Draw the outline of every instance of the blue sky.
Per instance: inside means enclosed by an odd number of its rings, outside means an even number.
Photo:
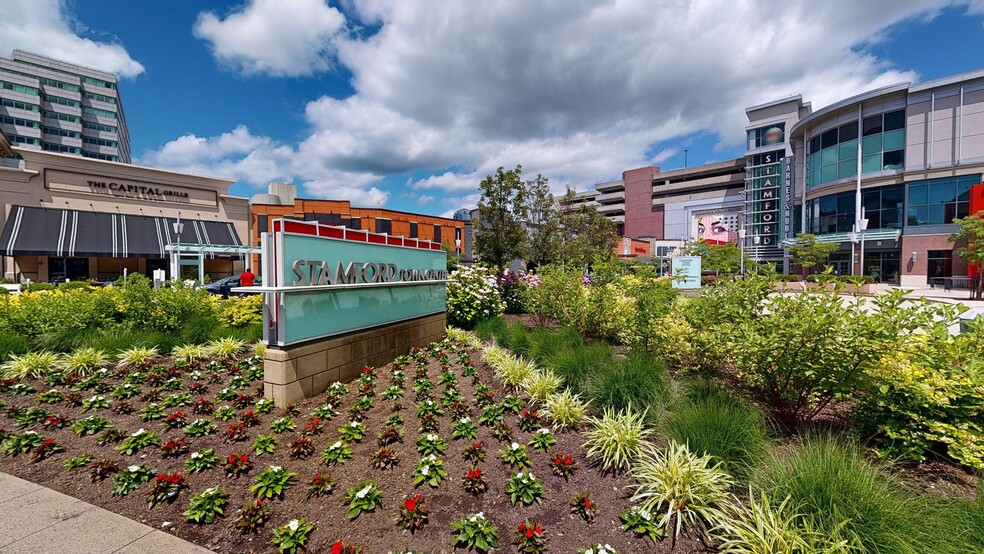
[[[653,163],[667,169],[682,167],[687,148],[690,166],[741,155],[745,106],[800,92],[817,107],[865,90],[908,79],[923,80],[984,67],[984,2],[885,0],[775,3],[763,0],[681,3],[575,1],[470,3],[295,0],[256,0],[229,2],[121,2],[114,0],[0,0],[0,56],[16,47],[118,72],[136,162],[235,179],[233,194],[252,195],[272,179],[299,183],[304,196],[352,199],[353,203],[442,215],[475,203],[478,181],[500,165],[523,164],[526,172],[547,174],[557,192],[569,185],[581,190],[597,182],[619,178],[622,170]]]

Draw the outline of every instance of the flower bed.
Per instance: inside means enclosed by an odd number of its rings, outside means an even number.
[[[551,552],[575,552],[596,544],[609,545],[617,552],[667,552],[670,546],[624,530],[619,517],[630,505],[627,477],[605,475],[585,458],[582,433],[569,429],[542,431],[550,422],[520,422],[538,407],[521,402],[500,384],[475,352],[447,341],[384,368],[368,369],[357,382],[333,386],[327,394],[281,410],[261,400],[262,376],[258,358],[224,361],[209,359],[180,363],[160,357],[138,368],[109,369],[61,383],[30,378],[2,385],[0,422],[9,454],[0,459],[0,469],[103,507],[220,552],[269,551],[302,547],[311,552],[401,552],[447,552],[458,546],[500,543],[499,551],[516,551],[518,541],[545,542]],[[503,459],[498,450],[518,451],[525,449],[527,464]],[[571,506],[584,506],[582,493],[590,494],[591,518]],[[681,540],[675,550],[685,552],[696,545]],[[557,470],[558,463],[577,471]]]

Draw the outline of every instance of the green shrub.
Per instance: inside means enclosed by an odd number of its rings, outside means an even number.
[[[12,355],[22,355],[29,351],[29,347],[27,339],[23,336],[14,332],[3,329],[0,329],[0,362],[4,362]]]
[[[971,331],[951,338],[945,327],[934,327],[908,339],[899,350],[885,355],[867,371],[872,383],[862,394],[854,412],[860,436],[875,438],[878,442],[877,450],[882,456],[919,461],[924,460],[930,452],[943,454],[968,467],[984,470],[984,377],[984,323],[973,324]]]
[[[60,361],[56,353],[48,351],[31,352],[21,355],[14,355],[6,362],[0,365],[0,372],[5,378],[14,379],[34,378],[40,379],[49,374],[59,370]]]
[[[67,373],[84,376],[99,368],[106,366],[109,362],[109,358],[104,351],[95,349],[90,347],[81,347],[63,356],[61,365]]]
[[[658,420],[669,403],[672,391],[668,374],[659,359],[642,352],[632,352],[626,358],[614,359],[613,363],[599,367],[587,376],[585,384],[586,395],[593,405],[600,409],[609,407],[619,411],[635,406],[646,409],[651,421]]]
[[[57,285],[58,290],[65,291],[80,290],[87,291],[91,288],[87,281],[66,281]]]
[[[37,292],[57,290],[57,286],[53,284],[39,282],[37,283],[31,283],[25,286],[23,289],[29,292]]]
[[[733,484],[732,478],[707,456],[699,456],[689,451],[686,445],[679,444],[671,440],[665,450],[661,452],[651,448],[645,449],[633,466],[631,473],[636,482],[632,501],[642,509],[654,514],[663,514],[658,523],[671,538],[671,550],[683,529],[700,534],[728,522],[729,515],[737,511],[737,505],[729,490]]]
[[[528,287],[526,303],[528,312],[532,315],[539,325],[543,325],[551,321],[559,325],[573,327],[582,333],[585,328],[587,290],[583,284],[583,275],[580,271],[567,269],[560,266],[551,264],[540,268],[537,274],[537,284]]]
[[[808,437],[799,447],[784,453],[776,453],[766,462],[759,480],[761,487],[773,498],[789,498],[789,508],[827,536],[840,536],[872,553],[922,553],[935,551],[930,545],[922,543],[919,537],[924,513],[918,499],[903,491],[877,468],[866,461],[863,451],[856,446],[825,437]]]
[[[905,337],[934,325],[934,318],[945,323],[953,321],[952,309],[942,305],[904,300],[904,291],[894,291],[875,298],[871,307],[859,301],[845,301],[834,292],[803,292],[792,295],[771,295],[758,309],[758,313],[717,327],[714,331],[727,344],[739,376],[758,397],[764,400],[776,421],[785,428],[794,429],[813,419],[833,401],[851,396],[868,385],[866,370],[874,366],[885,353],[897,350]]]
[[[699,383],[690,387],[686,399],[679,408],[672,413],[667,422],[667,428],[670,438],[682,444],[687,444],[692,452],[701,455],[709,455],[727,471],[738,479],[745,479],[768,447],[768,437],[762,415],[758,409],[746,402],[706,383]]]
[[[579,349],[584,346],[584,342],[576,330],[570,327],[565,327],[558,330],[551,330],[540,327],[530,331],[530,340],[529,356],[540,365],[548,365],[550,358],[557,354]]]
[[[220,327],[218,320],[214,314],[210,313],[196,313],[180,325],[179,335],[183,343],[188,344],[203,344],[209,341],[215,329]]]
[[[602,371],[616,363],[610,346],[602,343],[593,343],[586,345],[578,339],[577,343],[567,342],[564,333],[551,333],[552,338],[543,342],[551,347],[543,351],[549,353],[541,363],[546,367],[550,367],[570,387],[575,391],[583,394],[587,392],[586,384],[590,376]],[[566,343],[571,345],[565,348]]]
[[[775,507],[765,493],[756,494],[750,490],[748,500],[737,513],[713,529],[710,534],[720,540],[718,551],[722,554],[849,554],[857,551],[848,542],[837,536],[827,537],[789,508],[789,497]]]
[[[476,323],[474,327],[474,332],[477,337],[485,342],[494,339],[501,335],[504,335],[507,325],[503,319],[497,317],[493,318],[483,319]]]
[[[615,472],[628,470],[637,456],[649,445],[648,441],[653,431],[645,426],[646,412],[635,412],[631,406],[621,412],[617,412],[611,408],[606,408],[600,417],[588,418],[591,428],[585,433],[587,440],[581,447],[587,449],[586,456],[591,463],[601,463],[603,471]]]
[[[552,422],[555,428],[577,428],[586,417],[589,403],[582,400],[579,395],[571,393],[568,388],[547,397],[541,414]]]

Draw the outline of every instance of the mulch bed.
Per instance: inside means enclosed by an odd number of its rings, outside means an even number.
[[[0,470],[46,486],[171,533],[217,552],[269,552],[272,529],[300,516],[317,523],[307,547],[307,552],[327,552],[336,540],[362,546],[365,553],[408,551],[434,553],[455,551],[452,522],[481,510],[496,526],[502,546],[497,552],[516,551],[511,542],[515,528],[527,518],[539,520],[545,529],[550,552],[569,553],[593,543],[609,544],[621,552],[669,552],[669,540],[656,544],[622,531],[617,515],[628,506],[628,478],[605,475],[588,464],[580,447],[584,438],[576,431],[554,432],[558,443],[547,454],[528,447],[535,475],[545,483],[544,502],[527,507],[511,505],[503,487],[513,470],[502,463],[495,452],[509,444],[493,437],[490,427],[480,426],[477,439],[485,445],[487,459],[479,464],[488,477],[489,491],[476,498],[463,492],[462,479],[473,464],[462,459],[463,449],[473,440],[451,440],[452,417],[441,415],[439,433],[449,445],[442,456],[448,476],[441,487],[413,486],[412,474],[420,457],[415,447],[419,424],[412,387],[413,365],[405,369],[403,442],[392,446],[400,455],[399,465],[386,471],[371,468],[368,456],[378,450],[376,440],[395,404],[380,395],[391,383],[391,366],[377,369],[378,380],[373,405],[365,417],[366,437],[352,446],[355,455],[342,466],[327,467],[321,463],[321,451],[338,439],[338,428],[348,421],[348,409],[356,402],[355,383],[336,407],[339,414],[325,424],[323,433],[314,437],[315,453],[306,459],[290,459],[288,446],[309,419],[309,413],[325,401],[321,397],[299,402],[295,431],[277,435],[278,447],[274,454],[251,455],[253,470],[238,478],[226,478],[221,463],[231,453],[247,452],[258,434],[272,434],[270,423],[284,415],[279,408],[260,416],[245,441],[229,444],[221,436],[229,424],[207,416],[191,414],[191,406],[164,411],[184,410],[188,423],[201,416],[213,419],[218,427],[216,435],[185,439],[190,451],[176,458],[163,458],[157,446],[127,457],[115,451],[113,445],[98,446],[95,436],[79,437],[69,428],[47,431],[40,423],[19,429],[8,408],[40,406],[75,421],[87,416],[65,402],[51,405],[37,403],[36,395],[51,388],[36,380],[29,381],[38,391],[24,396],[2,395],[6,405],[0,412],[0,427],[13,434],[32,429],[66,448],[44,461],[32,462],[29,455],[5,456],[0,460]],[[113,480],[91,482],[87,469],[67,470],[62,461],[82,453],[116,461],[121,468],[142,462],[156,472],[182,471],[190,453],[203,448],[214,449],[221,465],[202,473],[185,473],[189,488],[174,501],[148,508],[149,482],[126,496],[112,496]],[[283,500],[271,500],[271,520],[255,535],[241,535],[235,527],[236,511],[253,498],[248,489],[256,475],[271,464],[282,466],[299,475]],[[187,523],[182,515],[192,494],[220,484],[231,496],[225,516],[209,526]],[[376,479],[383,498],[383,508],[348,521],[344,492],[364,479]],[[431,511],[429,524],[412,535],[395,524],[401,501],[416,493],[422,493]],[[181,429],[165,430],[163,420],[144,422],[135,413],[122,416],[105,409],[94,411],[128,434],[140,428],[156,431],[163,441],[184,436]],[[590,525],[569,513],[568,502],[579,491],[589,491],[598,514]],[[305,500],[308,484],[315,473],[329,473],[336,483],[333,495]],[[561,451],[575,457],[580,469],[567,481],[551,472],[549,459]],[[492,386],[498,401],[509,393],[500,386],[477,352],[471,352],[481,382]],[[517,442],[528,443],[532,434],[518,430],[518,416],[507,411],[505,417]],[[127,372],[110,372],[101,388],[113,404],[120,402],[108,396]],[[211,399],[232,377],[223,370],[220,382],[208,384],[208,393],[189,393]],[[674,552],[704,552],[702,544],[682,537]],[[473,402],[475,386],[470,378],[460,378],[459,387],[467,402]],[[194,381],[188,376],[198,363],[175,372],[182,380],[181,392],[188,392]],[[442,369],[434,358],[429,358],[428,375],[436,383]],[[254,406],[263,384],[254,380],[244,392],[252,393]],[[139,396],[128,400],[137,411],[150,404]],[[460,376],[462,367],[451,353],[452,370]],[[476,422],[481,410],[472,404],[472,417]],[[439,399],[444,385],[436,385],[434,399]],[[81,392],[83,399],[96,394],[95,390]],[[171,365],[171,360],[157,360],[157,365]],[[69,386],[58,386],[59,391],[70,392]],[[215,402],[216,408],[232,402]],[[143,394],[152,388],[142,385]]]

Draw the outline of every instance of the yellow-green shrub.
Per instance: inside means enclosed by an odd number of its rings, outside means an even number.
[[[262,307],[263,297],[259,294],[253,294],[243,297],[231,297],[226,300],[221,300],[216,307],[217,315],[220,323],[232,327],[240,327],[254,323],[262,323]]]

